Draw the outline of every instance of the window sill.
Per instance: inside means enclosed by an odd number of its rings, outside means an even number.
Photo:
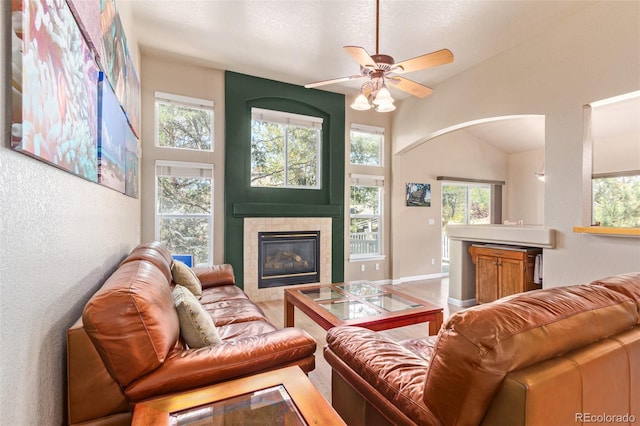
[[[383,255],[372,255],[370,256],[357,256],[359,257],[352,256],[349,258],[349,262],[355,262],[374,261],[385,260],[387,256]]]
[[[573,230],[574,233],[579,233],[595,235],[610,236],[633,237],[640,238],[640,228],[619,228],[611,227],[591,226],[586,227],[574,227]]]

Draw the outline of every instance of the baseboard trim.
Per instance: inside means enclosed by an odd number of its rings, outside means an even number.
[[[477,304],[476,299],[471,299],[461,300],[450,297],[447,299],[447,303],[456,306],[465,308],[468,307],[473,306]]]
[[[417,281],[433,279],[437,279],[445,277],[449,277],[447,273],[437,273],[435,274],[429,274],[413,276],[405,277],[400,278],[391,280],[391,283],[394,285],[410,282]]]

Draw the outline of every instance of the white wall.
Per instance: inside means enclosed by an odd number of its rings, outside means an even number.
[[[603,1],[585,9],[542,33],[535,39],[496,56],[436,86],[433,94],[425,100],[409,99],[401,103],[394,116],[394,152],[401,152],[428,139],[431,134],[456,124],[486,117],[519,114],[545,114],[545,190],[544,225],[558,231],[557,248],[545,251],[545,286],[554,286],[584,282],[612,274],[640,270],[640,243],[638,239],[574,234],[573,226],[582,226],[583,186],[582,162],[583,158],[583,104],[637,90],[640,85],[640,2],[613,2]],[[395,230],[405,220],[401,215],[393,214],[393,225]]]
[[[541,172],[544,164],[544,149],[509,154],[508,159],[508,176],[506,180],[506,208],[503,215],[503,220],[516,221],[520,220],[529,225],[544,225],[544,193],[545,183],[538,179],[534,174]]]
[[[0,425],[62,425],[66,410],[66,352],[66,329],[78,319],[85,303],[120,261],[140,240],[140,201],[87,181],[9,149],[10,107],[6,90],[10,76],[10,2],[2,1],[0,5],[2,55],[0,59],[0,78],[3,86],[0,92],[2,141],[0,148],[0,349]],[[118,2],[126,28],[128,3]],[[135,46],[135,38],[129,36],[129,46]]]

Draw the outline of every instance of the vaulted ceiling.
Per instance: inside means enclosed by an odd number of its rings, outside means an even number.
[[[133,16],[135,35],[142,53],[166,55],[197,64],[302,85],[312,82],[357,74],[360,66],[342,49],[346,45],[362,46],[371,54],[376,53],[376,0],[130,0]],[[540,34],[581,10],[592,5],[594,1],[484,0],[380,0],[379,52],[393,56],[397,62],[444,48],[450,49],[455,56],[454,63],[403,75],[408,78],[437,90],[438,83]],[[493,124],[493,129],[479,126],[469,130],[484,138],[496,138],[514,131],[504,128],[506,122]],[[321,89],[355,96],[363,80],[326,86]],[[407,95],[391,88],[394,98],[402,101]],[[544,145],[544,131],[539,128],[534,134],[541,135]]]

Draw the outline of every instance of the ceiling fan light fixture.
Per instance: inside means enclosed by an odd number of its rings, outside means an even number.
[[[355,99],[353,103],[351,104],[351,108],[355,110],[363,111],[371,109],[371,106],[366,96],[362,93],[360,93]]]
[[[379,105],[376,106],[375,110],[378,112],[391,112],[395,110],[396,108],[392,101],[391,103],[387,103]]]
[[[378,92],[372,102],[374,105],[379,106],[390,104],[393,104],[394,100],[391,95],[388,89],[383,85],[381,89]]]

